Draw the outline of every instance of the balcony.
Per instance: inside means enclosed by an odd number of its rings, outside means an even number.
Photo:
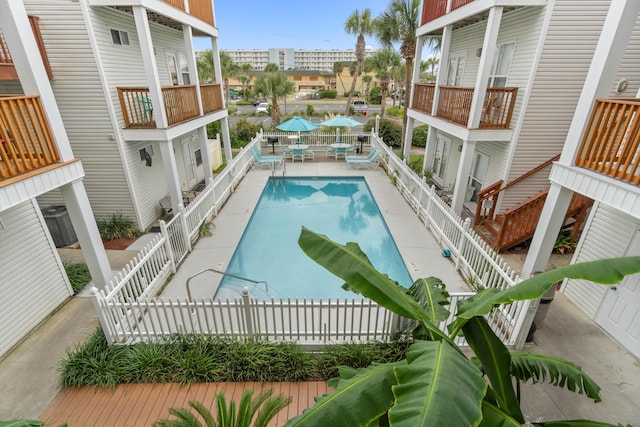
[[[152,129],[157,127],[154,116],[153,102],[150,96],[148,88],[142,87],[125,88],[121,86],[117,89],[126,129]],[[169,127],[172,126],[201,116],[200,115],[197,101],[196,86],[190,85],[186,86],[170,86],[161,88]],[[221,89],[219,84],[201,85],[201,92],[203,108],[205,114],[223,109]]]
[[[449,0],[424,0],[422,12],[422,16],[421,25],[423,25],[445,15],[446,14],[447,4]],[[452,11],[474,1],[475,0],[452,0],[452,4],[451,9]]]
[[[212,3],[212,0],[188,0],[189,8],[189,13],[193,16],[213,26],[214,26]],[[163,0],[164,2],[169,4],[178,9],[185,11],[185,0]]]
[[[0,182],[59,162],[60,156],[39,97],[35,96],[10,96],[0,98]]]
[[[17,80],[19,79],[8,48],[3,35],[0,30],[0,80]],[[53,79],[53,77],[51,69],[40,31],[39,22],[38,17],[30,15],[28,18],[34,35],[49,79]]]
[[[484,99],[483,108],[479,129],[509,129],[518,90],[518,88],[488,88]],[[468,123],[471,105],[475,89],[471,87],[441,86],[440,90],[436,117],[441,118],[466,127]],[[435,84],[415,84],[411,108],[431,116],[434,100]]]
[[[608,99],[596,101],[575,162],[576,166],[583,167],[632,184],[640,185],[640,99]]]

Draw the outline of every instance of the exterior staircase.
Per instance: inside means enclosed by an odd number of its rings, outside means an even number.
[[[506,185],[502,187],[503,181],[499,181],[484,189],[478,193],[478,200],[474,224],[477,233],[493,248],[497,251],[503,251],[519,244],[533,237],[542,210],[548,193],[547,188],[499,214],[495,213],[496,200],[500,194],[518,182],[551,165],[560,156],[556,156]],[[575,193],[565,215],[564,228],[571,228],[571,238],[574,242],[578,240],[581,229],[593,201],[585,196]]]

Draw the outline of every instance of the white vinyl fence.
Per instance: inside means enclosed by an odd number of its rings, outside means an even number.
[[[217,213],[255,162],[249,150],[253,145],[266,143],[266,136],[261,132],[228,166],[186,209],[182,209],[170,222],[161,224],[161,235],[153,241],[103,290],[93,289],[94,304],[109,344],[126,344],[159,339],[178,333],[204,333],[240,337],[258,337],[263,339],[294,341],[310,346],[339,342],[364,342],[374,340],[390,340],[407,326],[407,321],[368,300],[315,301],[311,300],[252,300],[246,293],[241,299],[216,301],[209,299],[191,300],[151,298],[189,252],[202,224]],[[504,289],[515,284],[519,278],[490,247],[485,243],[437,196],[435,192],[389,149],[373,132],[366,142],[382,150],[381,161],[389,176],[394,177],[398,189],[423,223],[450,253],[458,270],[473,286]],[[499,307],[488,319],[494,330],[507,345],[515,342],[527,306],[521,302],[507,307]],[[474,294],[469,292],[451,294],[451,317],[439,325],[444,332],[453,319],[458,301]],[[334,143],[336,134],[316,134],[320,145]]]

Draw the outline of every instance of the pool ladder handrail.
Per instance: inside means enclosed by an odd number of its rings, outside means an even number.
[[[258,281],[250,279],[240,276],[218,270],[216,269],[210,268],[201,271],[192,275],[187,279],[186,284],[187,295],[189,301],[193,301],[192,300],[190,285],[190,280],[206,272],[212,272],[242,280],[255,284],[265,283],[265,292],[269,293],[268,287],[268,283],[265,281]]]

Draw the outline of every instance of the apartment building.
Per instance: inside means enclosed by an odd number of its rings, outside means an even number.
[[[224,50],[237,64],[247,63],[251,64],[254,70],[263,70],[268,63],[275,63],[283,70],[297,69],[300,70],[311,70],[332,71],[334,63],[338,62],[349,63],[356,61],[355,49],[340,50],[336,49],[330,50],[300,50],[289,48],[271,48],[267,50]],[[371,56],[374,52],[372,48],[368,46],[365,53],[365,57]]]
[[[47,52],[51,70],[50,82],[75,155],[82,159],[86,175],[84,181],[92,208],[98,218],[120,213],[134,220],[140,229],[148,229],[168,210],[176,211],[189,200],[189,195],[212,179],[212,146],[206,132],[207,124],[221,120],[224,140],[229,141],[227,114],[220,86],[221,78],[213,4],[210,0],[76,0],[26,0],[24,4],[28,14],[38,17],[42,35],[42,43]],[[210,39],[214,56],[214,75],[212,84],[200,84],[197,78],[193,41],[196,36]],[[17,80],[0,79],[0,94],[23,93],[21,86]],[[41,205],[64,205],[60,192],[53,191],[39,197]],[[230,157],[230,147],[226,146],[226,155]]]
[[[74,154],[49,81],[51,70],[48,65],[48,53],[44,48],[40,38],[40,24],[36,16],[28,16],[21,1],[0,2],[0,79],[10,78],[16,93],[11,95],[5,94],[0,97],[0,260],[0,358],[74,294],[59,256],[45,216],[48,212],[48,206],[39,202],[39,198],[45,198],[51,193],[57,193],[66,207],[65,216],[71,220],[95,285],[104,286],[113,276],[101,241],[84,183],[85,173],[82,161]]]
[[[640,148],[638,136],[640,132],[640,102],[637,92],[624,90],[632,81],[638,82],[637,73],[629,73],[629,79],[620,77],[621,70],[631,65],[628,55],[635,51],[637,56],[638,47],[633,45],[638,30],[640,3],[632,0],[613,0],[611,4],[572,120],[560,158],[551,167],[549,192],[524,267],[524,274],[530,274],[544,269],[571,201],[576,193],[594,200],[594,204],[571,262],[588,261],[617,256],[640,256]],[[640,357],[640,275],[625,277],[621,283],[608,287],[581,280],[566,280],[560,290],[610,335],[637,357]]]
[[[593,2],[569,0],[484,1],[474,0],[425,0],[422,5],[421,25],[419,29],[418,54],[429,37],[441,37],[440,71],[434,84],[419,84],[419,70],[415,70],[408,119],[408,141],[414,125],[427,123],[430,129],[425,155],[424,169],[431,173],[440,193],[450,199],[452,208],[458,213],[474,219],[474,225],[494,248],[503,250],[531,239],[549,187],[548,177],[551,166],[561,152],[611,1]],[[577,239],[593,201],[576,194],[567,213],[566,223],[574,223],[572,238]],[[630,51],[619,70],[615,80],[628,79],[630,84],[617,93],[617,84],[609,88],[617,96],[633,96],[640,85],[631,78],[638,59]],[[410,143],[405,148],[407,157]]]

